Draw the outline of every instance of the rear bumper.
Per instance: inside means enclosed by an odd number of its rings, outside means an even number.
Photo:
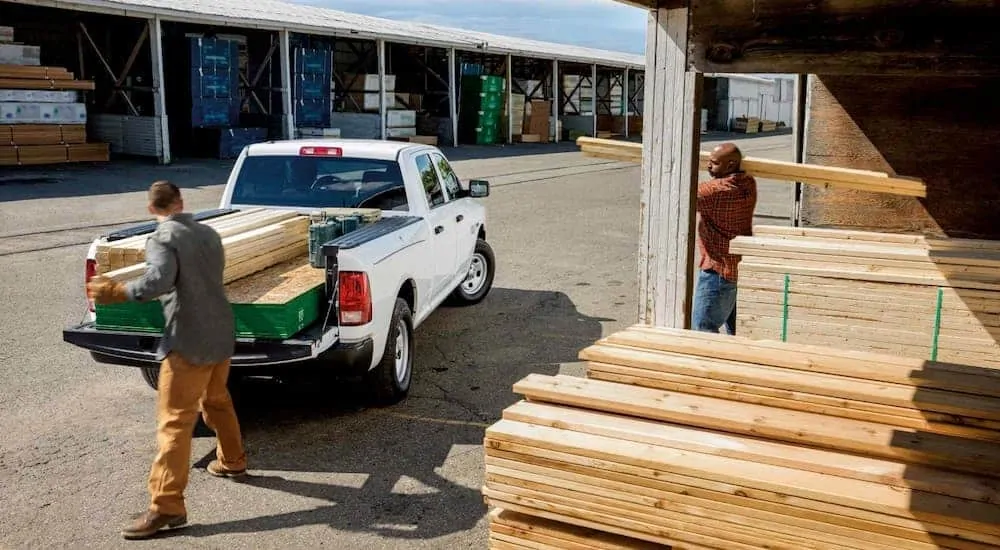
[[[291,367],[319,364],[353,375],[361,375],[369,369],[373,355],[373,343],[371,339],[348,343],[338,342],[314,355],[315,339],[294,339],[275,341],[237,339],[231,363],[234,369],[241,368]],[[91,322],[63,330],[63,340],[68,343],[89,350],[96,361],[107,364],[136,367],[156,367],[160,363],[156,358],[156,351],[160,341],[160,335],[132,332],[97,330]]]

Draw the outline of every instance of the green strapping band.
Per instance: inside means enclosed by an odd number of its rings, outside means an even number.
[[[789,297],[790,283],[790,276],[785,273],[784,279],[783,302],[782,331],[782,341],[787,343],[788,321]]]
[[[930,361],[937,361],[939,342],[939,335],[941,322],[943,299],[943,288],[939,287],[938,289],[936,302],[934,326],[932,340]]]

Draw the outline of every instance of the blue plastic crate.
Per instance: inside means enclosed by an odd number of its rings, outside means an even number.
[[[194,97],[192,103],[192,126],[198,128],[230,127],[237,124],[239,115],[239,100],[231,98],[206,98]]]

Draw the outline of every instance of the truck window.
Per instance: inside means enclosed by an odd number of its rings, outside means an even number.
[[[427,199],[429,206],[433,208],[444,204],[446,201],[439,178],[429,155],[424,154],[416,157],[416,163]]]
[[[398,163],[394,161],[344,157],[275,156],[250,156],[245,158],[235,181],[231,202],[235,204],[245,204],[290,207],[331,208],[341,207],[356,208],[369,202],[369,206],[382,202],[379,198],[389,197],[393,199],[390,208],[398,206],[400,202],[394,198],[402,195],[405,206],[405,187]]]
[[[444,186],[447,191],[449,198],[453,199],[457,197],[462,190],[459,179],[446,159],[441,154],[434,154],[433,159],[444,183]]]

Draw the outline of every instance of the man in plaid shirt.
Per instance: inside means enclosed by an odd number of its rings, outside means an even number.
[[[742,153],[733,143],[718,145],[711,153],[707,169],[713,180],[699,183],[697,196],[699,269],[692,314],[692,326],[694,330],[717,333],[724,325],[728,334],[735,334],[737,285],[739,256],[729,253],[729,242],[738,235],[751,235],[757,192],[755,178],[741,170]]]

